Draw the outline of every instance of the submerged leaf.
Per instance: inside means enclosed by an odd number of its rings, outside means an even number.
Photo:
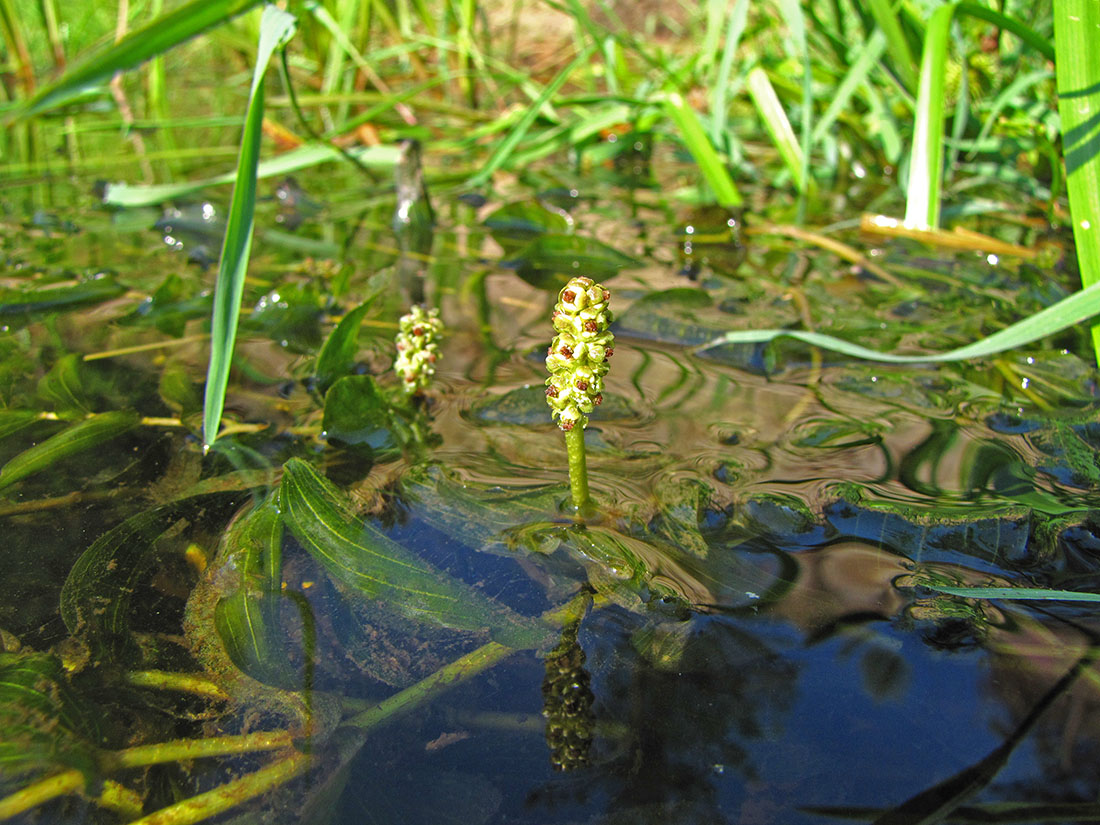
[[[60,359],[38,383],[38,395],[51,402],[55,412],[61,418],[75,419],[82,418],[92,411],[83,379],[80,373],[81,357],[74,353],[70,353]]]
[[[0,489],[6,488],[17,481],[48,468],[64,459],[97,446],[126,432],[136,426],[141,417],[133,411],[115,411],[96,415],[72,425],[63,431],[15,456],[0,471]]]
[[[229,658],[242,672],[263,683],[289,690],[303,690],[310,687],[314,640],[313,618],[309,605],[294,594],[280,590],[283,522],[272,497],[232,525],[225,538],[222,562],[226,569],[237,573],[237,588],[219,600],[214,611],[215,627]],[[292,642],[299,639],[306,647],[305,656]],[[285,620],[295,623],[296,627],[286,627]]]
[[[333,577],[367,597],[382,600],[401,615],[453,629],[475,631],[488,630],[495,641],[519,649],[539,647],[546,641],[548,630],[538,620],[522,616],[490,599],[465,583],[434,567],[366,522],[351,516],[338,491],[307,464],[293,458],[285,466],[280,492],[280,506],[290,530],[306,550],[320,562]]]
[[[0,440],[24,429],[40,419],[39,414],[31,410],[0,410]]]
[[[96,648],[103,646],[109,653],[118,650],[127,640],[131,598],[136,585],[145,575],[148,552],[157,538],[181,517],[182,509],[179,504],[168,504],[136,515],[101,536],[79,558],[70,571],[61,591],[60,614],[71,634],[82,636]]]
[[[53,655],[34,653],[0,653],[0,783],[7,778],[27,773],[55,769],[60,765],[90,772],[95,766],[94,740],[98,737],[94,714],[80,703],[65,679],[61,661]]]
[[[605,280],[616,275],[623,269],[640,267],[641,262],[594,238],[580,236],[547,233],[540,236],[518,251],[515,258],[503,264],[516,270],[521,277],[533,285],[556,290],[570,278],[579,273],[596,280]]]
[[[52,286],[22,290],[0,290],[0,317],[20,316],[79,308],[109,300],[123,294],[127,289],[108,275],[88,280],[74,285],[62,286]]]
[[[372,376],[346,376],[337,380],[327,392],[325,398],[323,425],[324,436],[329,440],[352,446],[367,446],[374,450],[393,449],[406,440],[408,428],[393,411],[390,403]]]
[[[542,234],[565,234],[569,228],[569,223],[561,213],[550,211],[538,203],[529,201],[503,205],[486,217],[484,224],[490,231],[494,238],[507,252],[513,252]]]

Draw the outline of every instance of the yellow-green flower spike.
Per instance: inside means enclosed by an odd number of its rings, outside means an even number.
[[[586,277],[576,277],[571,279],[561,291],[551,319],[557,333],[547,353],[546,364],[551,376],[546,382],[546,395],[554,420],[562,430],[567,432],[579,426],[582,430],[588,423],[588,416],[602,401],[603,378],[608,370],[608,359],[613,353],[614,335],[608,330],[614,318],[608,306],[610,294],[603,286]]]
[[[397,352],[394,368],[405,391],[411,394],[421,392],[426,388],[435,372],[435,364],[438,358],[439,340],[443,331],[443,323],[439,317],[438,308],[427,311],[418,304],[399,320],[399,331],[395,340]]]

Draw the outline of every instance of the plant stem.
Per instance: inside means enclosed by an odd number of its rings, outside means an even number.
[[[113,763],[118,769],[146,766],[191,759],[215,757],[288,748],[292,743],[291,733],[284,730],[277,730],[199,739],[183,739],[133,747],[111,753],[107,756],[108,764]]]
[[[189,798],[135,821],[130,825],[191,825],[223,812],[281,785],[303,772],[310,764],[311,758],[304,753],[295,752],[264,768],[202,794]]]
[[[192,674],[178,673],[154,670],[132,671],[125,674],[125,680],[133,686],[190,693],[204,698],[225,701],[230,698],[221,687],[209,680]]]
[[[442,693],[453,685],[471,678],[515,652],[513,649],[495,642],[489,642],[445,666],[419,682],[389,697],[371,708],[347,719],[343,724],[365,731],[404,712],[411,710]]]
[[[583,427],[577,426],[565,432],[565,437],[568,455],[569,474],[573,505],[578,515],[582,515],[590,509],[591,503],[588,480],[585,444]]]
[[[34,783],[0,800],[0,821],[8,819],[57,797],[74,792],[84,785],[84,776],[79,770],[71,769]]]

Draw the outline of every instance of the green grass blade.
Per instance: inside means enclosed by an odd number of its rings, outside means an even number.
[[[1100,594],[1044,588],[1022,587],[975,587],[947,586],[922,581],[916,585],[946,594],[969,598],[977,598],[1011,600],[1051,600],[1085,602],[1100,602]]]
[[[712,87],[710,104],[711,112],[711,139],[716,146],[723,146],[727,136],[727,127],[729,100],[734,90],[731,78],[737,49],[747,24],[748,0],[736,0],[730,9],[725,41],[716,79]]]
[[[803,152],[784,109],[765,71],[757,65],[749,74],[747,84],[751,98],[784,163],[791,174],[797,188],[802,192],[805,187]]]
[[[714,193],[719,204],[726,208],[736,208],[742,206],[743,200],[725,165],[721,160],[707,136],[697,114],[683,99],[677,92],[657,96],[670,120],[676,125],[686,146],[700,168],[702,174]]]
[[[505,163],[528,132],[540,112],[574,72],[588,61],[594,47],[589,45],[576,56],[543,90],[537,99],[529,106],[513,129],[498,145],[483,168],[469,179],[468,184],[471,188],[477,188],[487,183],[493,174]]]
[[[1056,62],[1056,77],[1070,211],[1082,284],[1088,287],[1100,281],[1100,46],[1100,2],[1096,0],[1059,0],[1054,7]],[[1092,339],[1097,359],[1100,363],[1100,324],[1092,327]]]
[[[56,82],[42,89],[28,101],[18,116],[25,117],[39,114],[69,101],[95,87],[108,81],[115,73],[128,70],[258,5],[261,0],[194,0],[136,30],[108,49],[92,56],[72,68]]]
[[[172,184],[137,185],[123,184],[108,184],[103,199],[103,204],[127,208],[155,205],[187,195],[206,187],[235,182],[238,174],[234,171],[209,178]],[[256,173],[258,179],[281,176],[319,164],[343,159],[341,151],[336,147],[326,144],[307,143],[297,148],[259,163]],[[396,146],[377,146],[373,147],[349,147],[346,151],[353,159],[366,166],[389,169],[395,165],[400,153]]]
[[[889,363],[907,364],[958,361],[987,356],[1022,346],[1061,331],[1100,314],[1100,284],[1093,284],[1045,309],[979,341],[944,353],[908,356],[881,352],[820,333],[792,330],[753,330],[728,333],[701,347],[700,352],[723,344],[762,343],[786,336],[832,351],[858,358]]]
[[[206,450],[215,441],[220,424],[236,335],[238,318],[253,234],[254,213],[264,105],[263,79],[270,59],[275,50],[294,34],[296,18],[272,5],[264,9],[256,64],[242,138],[235,185],[229,212],[214,296],[211,336],[211,349],[205,393],[203,436]]]
[[[975,2],[964,1],[957,4],[957,12],[965,14],[991,23],[998,28],[1011,32],[1037,51],[1048,60],[1055,61],[1055,47],[1049,40],[1017,19],[999,12],[992,8]],[[1094,33],[1094,38],[1100,35]]]
[[[906,203],[905,224],[919,228],[938,228],[939,220],[943,166],[943,142],[945,99],[945,74],[949,35],[955,7],[955,3],[948,3],[936,9],[927,27],[922,53],[915,126],[910,158]]]
[[[815,125],[813,132],[813,142],[821,141],[831,130],[837,119],[847,106],[852,96],[859,87],[866,82],[869,75],[886,49],[886,40],[881,31],[876,30],[856,54],[847,73],[830,97],[831,101],[820,119]]]
[[[911,92],[918,87],[918,75],[916,69],[916,62],[901,26],[899,18],[895,13],[889,0],[867,0],[873,17],[889,43],[889,53],[894,56],[891,66],[900,78],[906,89]]]

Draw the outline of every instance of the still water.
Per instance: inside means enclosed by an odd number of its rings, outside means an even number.
[[[857,363],[787,343],[698,350],[724,330],[806,324],[881,347],[947,349],[1010,311],[1029,272],[975,256],[923,259],[914,248],[883,247],[881,260],[936,277],[893,285],[785,243],[719,243],[685,261],[680,230],[696,213],[655,200],[514,196],[510,212],[443,197],[430,257],[393,242],[389,203],[351,208],[349,190],[321,188],[292,229],[276,192],[266,205],[227,410],[235,424],[205,459],[196,438],[212,273],[204,270],[216,207],[197,205],[190,233],[185,211],[74,215],[75,235],[29,225],[5,231],[6,255],[40,284],[120,284],[74,306],[12,309],[5,333],[4,404],[38,416],[4,432],[5,462],[89,415],[134,410],[135,420],[88,451],[63,453],[3,488],[7,570],[0,592],[5,674],[30,667],[29,692],[61,715],[14,702],[1,720],[23,752],[0,784],[5,794],[74,767],[90,779],[83,792],[45,802],[15,821],[122,823],[302,753],[305,773],[224,814],[224,822],[438,823],[587,823],[1070,822],[1100,819],[1093,609],[1087,603],[976,599],[934,587],[1039,587],[1091,592],[1097,584],[1095,371],[1070,352],[1073,341],[976,365],[901,368]],[[543,358],[561,271],[592,271],[613,291],[616,345],[604,397],[585,436],[595,513],[582,528],[569,515],[565,446],[545,407]],[[317,552],[311,525],[295,515],[279,473],[295,458],[304,496],[340,503],[341,540],[413,554],[443,580],[527,623],[567,605],[532,644],[496,649],[496,632],[416,621],[387,592],[341,579]],[[387,407],[395,322],[413,297],[440,308],[448,332],[435,380],[423,404]],[[178,739],[202,740],[261,731],[289,732],[291,747],[244,758],[176,759],[137,769],[107,767],[101,753]],[[339,376],[322,376],[317,357],[337,320],[369,298],[354,357]],[[251,598],[273,600],[256,658],[224,652],[234,613]],[[281,531],[260,555],[279,557],[279,590],[265,589],[251,553],[264,497]],[[436,672],[491,651],[448,689],[419,691]],[[150,683],[149,673],[198,674],[222,693]],[[103,779],[117,780],[131,803],[104,804]]]

